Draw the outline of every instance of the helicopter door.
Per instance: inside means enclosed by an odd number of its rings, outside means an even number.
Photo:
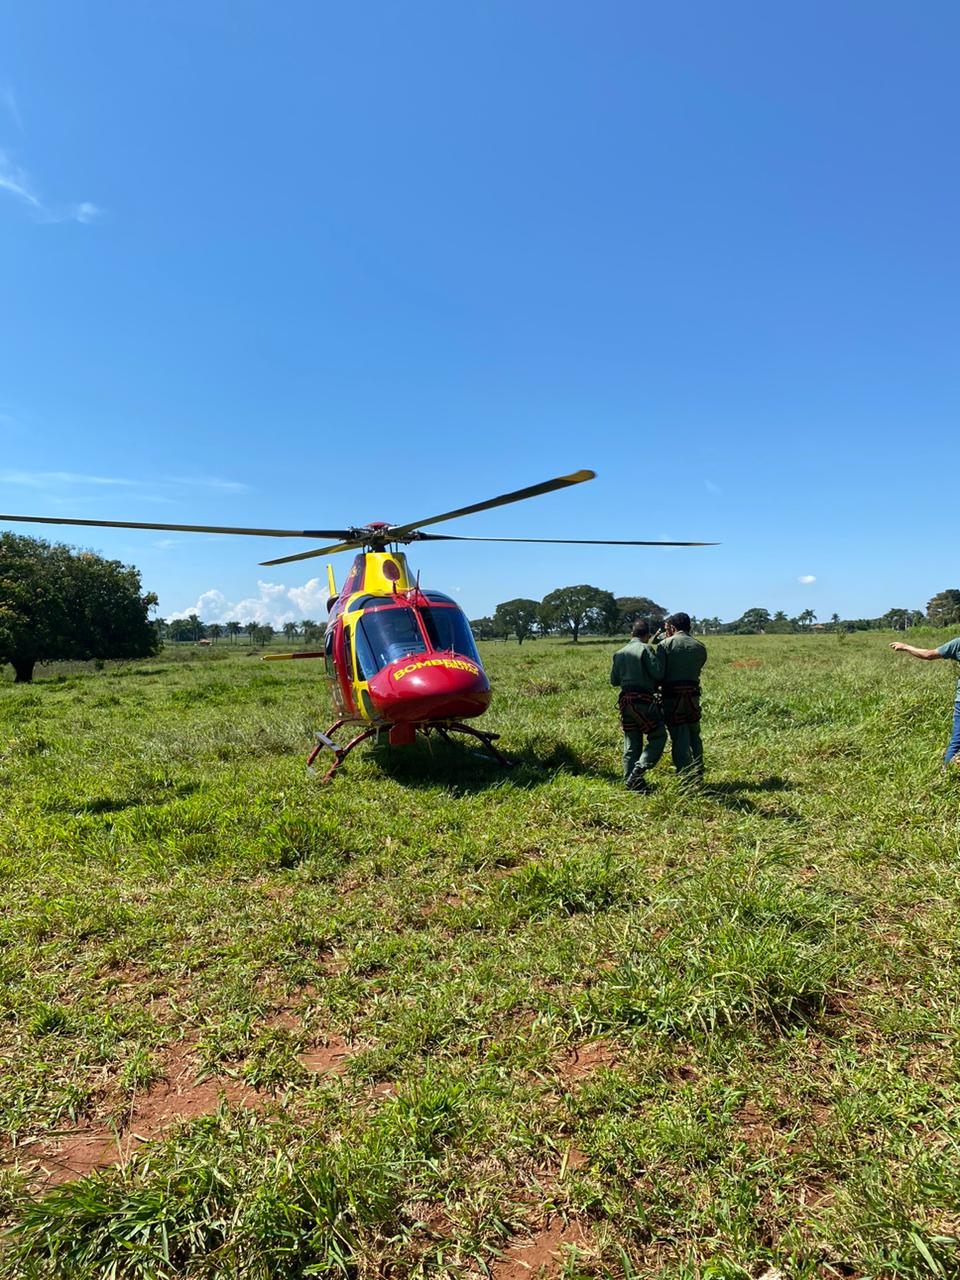
[[[355,711],[352,694],[352,687],[350,683],[352,668],[352,662],[349,656],[349,637],[341,621],[339,619],[333,626],[333,652],[335,668],[338,675],[333,687],[336,702],[340,711],[347,716]]]

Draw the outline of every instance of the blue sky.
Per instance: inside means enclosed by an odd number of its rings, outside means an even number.
[[[420,518],[585,466],[599,472],[593,483],[443,527],[469,535],[706,538],[723,546],[701,550],[443,546],[413,550],[424,582],[456,593],[471,617],[490,612],[498,601],[581,581],[727,620],[752,607],[869,617],[960,584],[948,519],[957,458],[960,179],[956,162],[960,9],[947,3],[609,2],[278,4],[198,0],[149,6],[33,0],[0,10],[0,510],[14,513],[298,528]],[[300,545],[266,540],[21,527],[137,564],[166,617],[197,608],[206,619],[322,617],[323,561],[261,570],[256,563]]]

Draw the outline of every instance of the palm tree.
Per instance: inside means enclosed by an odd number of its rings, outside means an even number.
[[[809,626],[816,621],[817,616],[813,610],[808,608],[799,615],[797,621],[802,626]]]
[[[226,624],[226,628],[227,634],[231,637],[234,644],[236,643],[236,639],[243,629],[242,624],[238,621],[228,621]]]
[[[195,613],[191,613],[187,619],[193,630],[193,639],[197,641],[202,638],[204,631],[204,625],[199,617]]]
[[[318,625],[314,619],[301,619],[300,628],[304,644],[306,644],[309,637],[315,633]]]
[[[291,643],[298,633],[298,627],[296,623],[291,621],[284,624],[282,629],[285,637]]]
[[[215,642],[223,635],[223,627],[219,624],[213,623],[206,626],[207,633],[211,639]]]

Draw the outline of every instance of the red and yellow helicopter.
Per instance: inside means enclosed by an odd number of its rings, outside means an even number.
[[[465,723],[482,715],[490,703],[491,691],[466,615],[447,594],[420,588],[419,577],[412,578],[401,546],[415,541],[463,541],[634,546],[705,546],[709,543],[637,540],[471,537],[421,532],[427,526],[538,496],[595,478],[595,471],[582,470],[466,507],[405,524],[380,522],[339,530],[287,530],[0,515],[2,521],[260,536],[335,539],[333,544],[260,563],[269,567],[351,550],[359,551],[339,593],[329,564],[328,619],[323,651],[266,655],[266,661],[323,658],[339,717],[325,733],[319,732],[307,766],[326,748],[335,758],[322,780],[329,781],[354,747],[374,736],[393,745],[412,744],[418,732],[447,739],[452,731],[478,738],[490,755],[505,766],[511,764],[494,744],[498,736]],[[341,748],[333,735],[350,723],[361,730]]]

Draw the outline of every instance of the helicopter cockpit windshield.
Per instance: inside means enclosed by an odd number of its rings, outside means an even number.
[[[383,667],[408,655],[426,652],[427,646],[418,624],[415,610],[411,607],[399,606],[364,612],[355,629],[356,657],[362,678],[368,679]]]
[[[452,600],[438,592],[428,592],[427,596],[432,606],[421,608],[421,615],[432,648],[441,651],[452,651],[480,662],[473,635],[464,613]]]
[[[397,605],[364,611],[355,627],[355,644],[358,673],[361,679],[369,679],[384,667],[402,658],[431,651],[452,651],[480,662],[471,630],[462,610],[452,601],[438,593],[429,593],[430,606],[417,609],[407,605]]]

